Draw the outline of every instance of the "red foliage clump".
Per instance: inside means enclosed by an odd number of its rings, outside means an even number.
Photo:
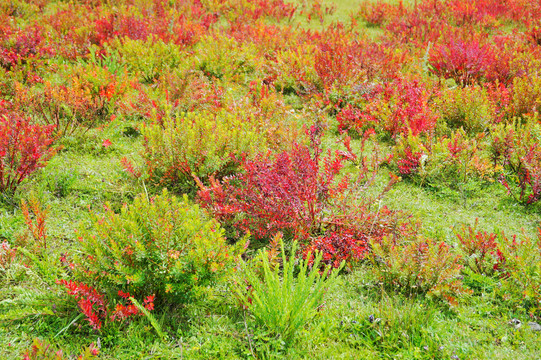
[[[12,248],[10,244],[5,240],[3,240],[0,244],[0,270],[7,270],[15,258],[16,254],[16,248]]]
[[[81,311],[86,317],[93,329],[98,330],[102,328],[102,321],[107,317],[107,310],[106,301],[103,295],[98,293],[97,290],[85,284],[72,281],[60,280],[56,282],[65,286],[69,295],[74,296],[77,301],[78,299],[78,305]]]
[[[463,226],[456,235],[460,243],[460,247],[465,256],[474,261],[469,261],[468,265],[473,271],[477,273],[489,275],[493,274],[496,270],[500,269],[505,262],[505,259],[502,253],[499,249],[496,241],[497,235],[493,233],[488,233],[485,231],[477,231],[478,220],[477,218],[474,226]]]
[[[501,37],[495,38],[495,44],[488,43],[485,35],[478,34],[465,36],[451,32],[445,35],[445,40],[434,47],[430,54],[429,62],[432,68],[432,72],[441,77],[454,79],[458,84],[465,85],[484,82],[493,82],[497,81],[504,84],[509,82],[512,78],[509,62],[513,56],[514,47],[518,47],[513,39],[506,37]]]
[[[403,176],[409,176],[417,172],[421,164],[421,158],[423,155],[423,153],[418,151],[418,152],[413,153],[409,147],[404,150],[404,157],[397,160],[398,170],[399,168],[399,173]]]
[[[45,126],[35,125],[16,112],[3,109],[0,109],[0,192],[14,192],[20,183],[31,174],[40,168],[44,167],[49,159],[56,154],[58,149],[52,147],[55,140],[52,134],[55,126]],[[4,101],[1,105],[7,104]]]
[[[354,203],[349,196],[353,193],[352,186],[361,191],[366,190],[373,182],[381,161],[378,157],[377,150],[372,158],[363,155],[365,144],[374,131],[368,131],[364,134],[360,156],[352,152],[348,136],[343,142],[346,150],[326,153],[323,157],[316,126],[309,131],[312,143],[311,147],[296,144],[290,151],[285,151],[274,155],[270,153],[259,155],[256,159],[243,161],[240,174],[233,177],[224,178],[220,183],[212,178],[210,187],[206,187],[197,179],[199,186],[198,201],[220,221],[242,232],[249,232],[257,239],[267,240],[280,231],[289,238],[296,238],[307,242],[306,253],[310,250],[322,250],[325,263],[337,266],[343,260],[351,261],[361,259],[366,249],[367,238],[371,236],[381,237],[396,228],[397,214],[384,208],[376,212],[370,209],[370,205],[374,199],[365,198],[362,204]],[[358,182],[352,183],[347,175],[340,179],[341,168],[349,161],[355,163],[359,170]],[[394,177],[382,192],[380,197],[396,182],[398,178]]]
[[[24,63],[29,59],[35,57],[40,57],[54,54],[53,49],[44,45],[43,28],[35,26],[15,32],[10,29],[5,31],[8,33],[0,42],[0,66],[10,70],[19,63]]]
[[[126,301],[126,305],[121,304],[117,304],[110,319],[124,319],[136,314],[143,315],[140,311],[133,303],[130,299],[131,295],[120,290],[119,289],[118,295]],[[143,306],[149,311],[154,309],[154,303],[155,295],[150,295],[145,298],[143,302]]]
[[[343,261],[349,263],[353,261],[362,259],[368,250],[367,243],[367,236],[361,233],[357,235],[354,231],[350,230],[349,231],[339,232],[331,232],[328,234],[314,238],[304,249],[305,256],[309,253],[313,254],[317,251],[322,252],[322,263],[338,268]]]
[[[245,161],[242,166],[243,173],[234,177],[227,178],[221,183],[213,181],[210,188],[202,187],[198,194],[200,202],[207,208],[211,210],[218,220],[232,223],[237,229],[250,232],[257,238],[267,238],[279,231],[284,231],[296,236],[310,234],[322,225],[321,217],[326,202],[330,200],[331,194],[347,190],[347,181],[342,181],[337,185],[333,183],[343,164],[342,157],[328,155],[321,163],[318,157],[313,158],[308,147],[296,144],[291,151],[282,152],[274,156],[270,153],[260,155],[257,159]],[[244,214],[243,218],[237,218],[236,214]]]
[[[431,132],[435,127],[437,116],[431,109],[429,105],[429,101],[432,95],[430,90],[416,79],[412,80],[408,80],[401,78],[396,78],[393,82],[388,82],[374,90],[375,95],[372,95],[362,115],[365,122],[371,122],[389,133],[394,137],[399,134],[406,134],[410,132],[414,135]]]
[[[142,315],[141,311],[136,307],[130,299],[131,295],[122,291],[118,291],[118,296],[124,300],[126,305],[118,303],[113,311],[109,309],[107,300],[104,295],[100,293],[94,288],[86,284],[77,282],[70,280],[58,280],[57,283],[65,286],[68,294],[74,297],[78,302],[79,309],[85,315],[87,320],[95,330],[100,330],[103,324],[102,321],[106,320],[110,313],[110,320],[122,320],[134,315]],[[150,311],[154,309],[154,305],[155,295],[148,295],[143,302],[143,307]]]
[[[343,132],[352,128],[361,129],[364,124],[361,110],[357,108],[352,106],[351,104],[347,104],[344,108],[340,109],[336,116],[338,123],[339,123],[338,128],[339,132]]]

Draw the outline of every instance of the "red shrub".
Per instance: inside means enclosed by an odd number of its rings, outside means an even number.
[[[93,329],[100,330],[103,324],[102,321],[106,321],[109,315],[111,320],[122,320],[134,315],[142,315],[141,311],[134,305],[130,298],[131,294],[118,291],[118,295],[126,305],[118,303],[114,310],[109,309],[108,302],[104,295],[100,293],[94,288],[86,284],[73,281],[58,280],[57,283],[65,286],[68,294],[74,297],[78,302],[79,309],[86,317]],[[154,309],[154,295],[150,295],[145,298],[142,305],[149,311]]]
[[[321,229],[323,210],[333,193],[344,191],[347,187],[347,183],[334,184],[334,178],[340,171],[343,161],[339,156],[332,157],[328,155],[321,163],[318,157],[313,158],[308,147],[296,144],[291,151],[279,153],[275,157],[270,153],[259,156],[256,160],[243,162],[243,173],[235,177],[224,179],[223,183],[213,182],[211,189],[202,187],[198,194],[200,202],[214,213],[218,220],[232,223],[237,229],[250,232],[257,238],[268,238],[279,231],[284,231],[295,236],[311,234]],[[238,219],[237,214],[246,215]]]
[[[360,16],[370,25],[381,26],[386,22],[399,16],[404,10],[403,6],[401,1],[398,6],[384,2],[378,1],[376,2],[365,2],[361,3]]]
[[[399,173],[403,176],[409,176],[417,172],[420,166],[421,162],[421,158],[424,154],[420,151],[413,153],[409,147],[404,150],[404,154],[403,158],[397,160],[398,170],[399,168]]]
[[[541,46],[541,25],[537,26],[534,26],[529,29],[526,33],[527,39],[534,45]]]
[[[362,259],[368,250],[367,241],[367,236],[364,234],[356,234],[352,231],[346,231],[341,233],[331,232],[328,234],[314,238],[304,250],[305,256],[309,253],[313,254],[317,251],[322,251],[322,263],[331,265],[337,269],[343,261],[350,263],[353,261]]]
[[[437,116],[429,106],[429,100],[432,92],[417,80],[408,80],[401,78],[396,78],[394,81],[386,83],[375,90],[376,95],[369,101],[362,115],[365,122],[372,122],[395,137],[399,134],[406,134],[410,132],[414,135],[421,133],[427,133],[433,130],[436,124]]]
[[[371,159],[363,154],[366,141],[374,132],[366,132],[363,138],[361,153],[359,155],[352,153],[348,138],[344,139],[345,151],[329,152],[322,157],[317,130],[314,126],[309,133],[312,140],[312,148],[296,144],[292,150],[276,154],[259,155],[255,160],[244,161],[242,165],[242,173],[234,177],[225,178],[221,183],[212,179],[210,187],[206,187],[199,181],[198,201],[220,221],[227,224],[240,231],[249,232],[258,239],[267,240],[279,232],[283,232],[290,238],[299,238],[307,242],[306,252],[316,249],[323,251],[325,264],[339,265],[342,260],[358,260],[365,254],[367,237],[380,237],[397,229],[397,214],[384,208],[375,213],[370,207],[374,199],[366,196],[360,204],[352,199],[350,195],[358,198],[359,191],[364,191],[373,184],[377,170],[381,163],[376,150]],[[346,175],[340,182],[337,179],[346,160],[354,162],[359,167],[359,177],[355,183],[351,183]],[[398,180],[394,177],[382,192],[380,197]]]
[[[143,315],[140,311],[133,303],[130,298],[132,296],[128,293],[125,293],[119,289],[118,294],[120,298],[125,299],[126,305],[121,304],[117,304],[114,311],[111,317],[112,320],[119,319],[121,320],[133,315],[138,315],[136,314]],[[151,295],[145,298],[143,302],[143,306],[149,311],[154,309],[154,302],[155,296]]]
[[[304,257],[309,253],[313,254],[317,251],[322,251],[322,264],[329,265],[338,268],[343,260],[349,265],[363,259],[370,252],[369,240],[380,241],[385,236],[389,236],[392,238],[400,238],[404,236],[411,236],[417,232],[412,223],[406,221],[402,221],[403,214],[389,210],[385,205],[376,212],[372,211],[364,204],[356,208],[350,208],[348,215],[334,218],[329,225],[325,234],[316,237],[312,237],[303,249]]]
[[[505,261],[496,241],[497,235],[493,233],[488,233],[484,231],[477,231],[478,220],[476,219],[475,226],[463,226],[456,234],[459,241],[459,246],[466,261],[471,270],[480,274],[492,275],[494,271],[500,269],[502,265]]]
[[[361,110],[355,107],[351,106],[351,104],[347,104],[344,108],[340,109],[336,117],[339,124],[338,127],[339,132],[343,132],[352,128],[361,129],[364,124]]]
[[[98,330],[102,328],[102,320],[106,319],[107,315],[107,310],[106,301],[103,295],[98,293],[97,290],[85,284],[72,281],[60,280],[57,283],[64,285],[67,289],[68,294],[75,297],[78,301],[78,305],[81,311],[86,317],[93,329]]]
[[[43,30],[39,27],[31,27],[29,28],[15,32],[9,31],[11,36],[7,36],[0,41],[0,66],[4,67],[9,70],[19,63],[23,63],[33,57],[38,57],[55,54],[51,48],[44,45],[44,39],[42,34]]]
[[[465,85],[492,79],[488,76],[490,71],[501,66],[498,62],[499,59],[493,46],[474,39],[450,39],[448,42],[435,46],[430,56],[430,63],[433,73],[444,78],[451,78],[461,85]],[[495,74],[492,76],[501,77],[499,80],[506,80],[506,74]]]
[[[40,168],[44,167],[49,159],[59,150],[51,146],[55,140],[52,136],[54,126],[41,126],[31,124],[29,120],[24,118],[17,113],[12,111],[3,111],[0,107],[0,193],[5,192],[13,193],[21,182],[31,174]],[[0,103],[1,106],[6,103]]]

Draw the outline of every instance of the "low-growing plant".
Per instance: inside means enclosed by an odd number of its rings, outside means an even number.
[[[452,37],[444,43],[436,45],[430,56],[430,64],[433,73],[441,77],[454,79],[456,83],[463,86],[483,81],[496,60],[495,50],[491,45],[483,43],[478,39],[473,39],[463,40]]]
[[[211,174],[221,177],[235,173],[239,162],[243,157],[266,149],[268,145],[266,138],[258,129],[258,124],[251,122],[250,114],[230,113],[224,109],[217,113],[206,112],[181,114],[178,118],[167,116],[162,120],[162,124],[156,123],[145,125],[141,130],[144,139],[142,156],[145,162],[142,170],[143,179],[155,185],[166,186],[181,192],[191,192],[196,187],[192,176],[194,175],[206,181]],[[129,161],[124,160],[126,170],[130,170]]]
[[[74,297],[81,313],[85,315],[87,320],[94,330],[99,330],[102,326],[102,320],[106,319],[107,315],[107,301],[102,293],[100,293],[94,288],[85,284],[72,281],[59,280],[58,283],[65,286],[68,294]]]
[[[532,116],[538,116],[541,111],[541,74],[536,70],[522,76],[518,76],[513,79],[513,91],[511,108],[514,115],[524,117],[529,115]]]
[[[312,253],[304,260],[295,258],[297,249],[297,242],[293,243],[290,259],[286,257],[282,240],[281,245],[281,264],[270,265],[267,253],[260,252],[257,258],[262,262],[262,277],[246,264],[241,275],[248,286],[241,281],[238,285],[236,291],[243,303],[249,310],[259,324],[263,325],[275,336],[279,336],[287,345],[291,345],[297,332],[316,316],[322,304],[326,290],[335,279],[344,262],[336,269],[331,270],[329,265],[322,274],[318,271],[322,253],[315,254],[310,271],[309,265]]]
[[[31,348],[25,351],[22,360],[61,360],[74,359],[70,356],[66,357],[61,349],[59,350],[54,346],[46,342],[36,338],[33,341]],[[90,360],[95,359],[99,354],[99,350],[93,343],[86,347],[81,354],[77,356],[76,360]]]
[[[393,161],[396,165],[401,176],[408,178],[413,178],[416,176],[425,177],[427,161],[432,150],[431,143],[420,136],[416,136],[409,132],[408,134],[398,139],[397,143],[393,149]]]
[[[541,139],[541,126],[533,121],[529,121],[524,124],[517,123],[509,124],[501,124],[493,128],[491,135],[491,152],[494,163],[502,165],[503,171],[500,176],[499,181],[504,185],[508,192],[508,194],[513,196],[517,200],[527,204],[531,204],[541,200],[541,149],[539,145],[539,139]]]
[[[151,84],[170,69],[176,68],[180,66],[185,57],[181,52],[180,47],[172,43],[166,43],[159,39],[151,37],[145,40],[135,40],[127,38],[117,38],[108,45],[113,49],[118,62],[129,64],[129,71],[137,75],[142,83]]]
[[[456,130],[448,137],[444,136],[437,138],[428,139],[421,136],[415,136],[411,133],[399,139],[393,149],[394,155],[393,159],[400,175],[407,177],[416,182],[436,188],[448,189],[459,194],[464,201],[486,182],[491,181],[498,168],[491,161],[489,155],[485,150],[486,144],[483,133],[478,134],[475,138],[468,138],[463,129]]]
[[[89,228],[79,230],[78,236],[81,252],[75,259],[75,267],[76,279],[104,293],[107,299],[116,299],[121,292],[139,300],[155,294],[157,305],[179,305],[189,303],[209,286],[222,278],[235,263],[243,244],[242,240],[235,248],[227,245],[223,230],[216,221],[209,219],[197,205],[190,204],[186,198],[182,200],[170,195],[164,190],[161,194],[149,200],[145,195],[138,196],[131,205],[125,205],[119,215],[106,207],[103,213],[93,215],[93,225]]]
[[[505,259],[501,267],[502,273],[501,287],[498,291],[499,296],[505,301],[516,309],[538,319],[541,319],[541,229],[538,229],[538,237],[532,237],[525,234],[519,237],[515,236],[510,237],[500,236],[500,248],[503,259]]]
[[[8,270],[15,258],[16,254],[16,248],[13,248],[10,244],[10,243],[5,240],[3,240],[0,244],[0,271],[4,272]]]
[[[442,91],[441,96],[434,101],[434,109],[440,113],[439,120],[444,122],[449,128],[454,129],[462,128],[469,134],[475,134],[485,131],[496,119],[496,112],[495,107],[491,102],[488,92],[483,88],[479,86],[467,86],[462,88],[458,87]]]
[[[195,48],[195,58],[197,62],[194,67],[201,71],[210,79],[214,78],[218,79],[229,80],[235,79],[241,82],[246,82],[247,78],[262,68],[261,58],[257,56],[258,54],[256,45],[251,43],[241,43],[232,38],[219,34],[212,36],[208,35],[204,36]]]
[[[9,111],[5,113],[0,108],[0,193],[6,193],[10,194],[14,193],[23,180],[39,169],[45,166],[48,160],[52,158],[56,153],[58,148],[53,147],[55,139],[52,134],[54,130],[54,126],[41,126],[32,123],[21,115],[15,112]]]
[[[127,84],[121,79],[107,70],[95,64],[81,64],[77,66],[64,69],[65,73],[70,72],[69,76],[65,75],[62,83],[45,80],[40,84],[30,87],[17,83],[15,87],[15,96],[14,103],[18,108],[25,109],[37,122],[55,126],[55,132],[64,135],[70,135],[76,133],[84,133],[99,124],[109,120],[117,108],[117,104],[126,92]]]
[[[464,225],[459,229],[455,233],[459,241],[458,246],[465,264],[469,268],[475,273],[489,276],[493,275],[500,269],[502,264],[505,260],[497,242],[498,235],[493,233],[489,233],[477,230],[478,222],[477,218],[474,227]]]
[[[341,191],[334,183],[334,179],[342,166],[342,160],[338,157],[333,160],[330,156],[325,160],[327,173],[320,174],[320,163],[313,159],[308,147],[297,145],[289,152],[283,152],[274,157],[269,153],[253,160],[245,162],[242,167],[243,172],[233,178],[225,178],[222,183],[213,180],[210,189],[200,184],[199,201],[215,215],[221,222],[230,223],[243,232],[249,232],[260,239],[268,238],[278,231],[285,232],[289,237],[316,232],[322,227],[321,216],[332,192]],[[342,182],[338,186],[345,187],[346,183]]]
[[[4,35],[0,41],[0,65],[10,71],[18,65],[24,64],[34,58],[45,57],[49,57],[54,54],[54,50],[49,46],[47,46],[44,35],[44,29],[39,26],[28,26],[27,28],[17,31],[9,31],[9,33]]]
[[[345,150],[323,153],[316,135],[317,130],[315,125],[309,132],[312,139],[312,146],[296,144],[291,150],[275,154],[261,154],[253,160],[248,160],[242,163],[241,171],[237,176],[224,178],[221,182],[213,179],[209,187],[199,183],[198,201],[221,222],[236,229],[238,233],[251,233],[258,241],[268,241],[276,232],[283,232],[287,240],[297,238],[307,242],[306,251],[323,251],[323,263],[337,265],[343,260],[358,261],[364,256],[367,237],[381,235],[380,230],[391,234],[396,227],[398,214],[383,207],[380,211],[371,209],[371,205],[384,195],[398,179],[392,176],[386,187],[375,197],[360,198],[361,194],[373,185],[377,171],[382,162],[377,149],[370,155],[365,155],[367,140],[372,137],[374,131],[365,133],[362,143],[362,149],[359,155],[352,152],[348,136],[344,140]],[[345,175],[340,178],[342,169],[348,161],[356,164],[359,170],[355,182]]]
[[[371,95],[362,115],[364,119],[363,123],[369,122],[375,124],[378,129],[382,129],[388,133],[394,138],[400,134],[406,134],[411,131],[414,136],[423,133],[430,133],[436,126],[437,114],[429,107],[429,100],[431,96],[431,91],[422,83],[418,80],[409,80],[398,77],[392,81],[388,82],[381,86],[377,87]]]
[[[390,297],[385,295],[374,309],[374,313],[362,318],[357,318],[342,322],[341,331],[348,337],[345,341],[358,348],[370,348],[381,353],[392,354],[397,357],[404,354],[415,354],[415,359],[434,359],[444,355],[441,341],[436,334],[435,327],[437,311],[434,307],[414,300]]]
[[[47,237],[46,222],[50,208],[44,207],[36,197],[33,194],[29,199],[28,203],[24,200],[21,201],[21,208],[26,226],[28,230],[29,235],[36,246],[46,249],[47,247]]]
[[[410,296],[420,294],[441,299],[452,305],[457,305],[457,296],[465,292],[460,279],[461,259],[459,255],[454,254],[450,246],[442,241],[435,240],[418,235],[398,238],[384,237],[379,241],[370,241],[372,254],[370,258],[373,264],[374,275],[381,283],[383,287]]]

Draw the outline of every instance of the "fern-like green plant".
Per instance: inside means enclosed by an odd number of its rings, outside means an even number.
[[[245,279],[251,285],[251,291],[246,292],[244,287],[238,286],[236,290],[242,301],[248,308],[259,324],[263,324],[272,332],[282,337],[286,344],[293,340],[297,331],[303,327],[316,315],[327,288],[335,279],[344,263],[339,268],[331,271],[328,266],[322,274],[318,272],[322,254],[316,254],[311,270],[308,268],[312,254],[308,254],[307,258],[299,261],[297,268],[294,256],[287,259],[284,250],[283,242],[281,242],[282,258],[282,268],[278,265],[271,265],[266,253],[260,252],[258,256],[262,263],[262,279],[257,270],[247,266],[244,270]],[[292,254],[296,253],[298,243],[294,242],[292,250]],[[298,268],[299,273],[294,276]]]

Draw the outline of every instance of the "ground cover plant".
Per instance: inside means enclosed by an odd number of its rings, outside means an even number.
[[[452,0],[419,1],[371,0],[84,0],[12,0],[0,2],[0,359],[534,359],[538,359],[541,349],[541,7],[540,1]]]

